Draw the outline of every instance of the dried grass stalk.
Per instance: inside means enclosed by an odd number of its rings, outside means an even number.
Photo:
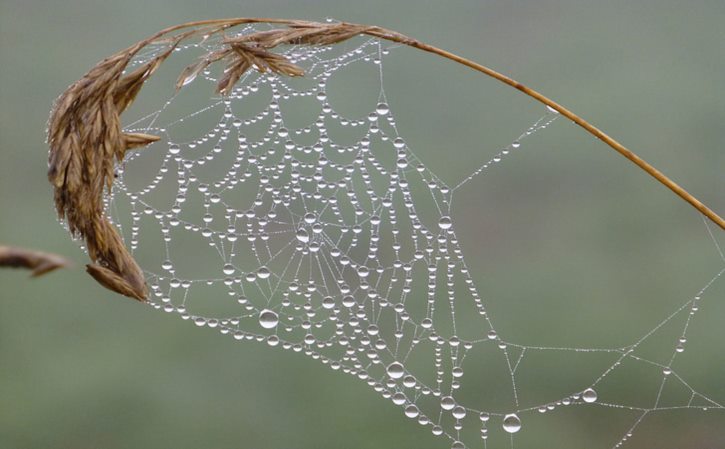
[[[20,268],[24,268],[32,270],[31,276],[36,277],[60,268],[66,267],[71,265],[70,261],[61,256],[51,253],[37,251],[21,248],[6,246],[0,246],[0,267]]]
[[[210,52],[182,71],[176,83],[177,90],[189,83],[205,69],[216,62],[225,62],[225,69],[216,87],[220,94],[229,94],[240,77],[249,69],[289,76],[303,76],[303,70],[272,49],[282,45],[334,45],[360,34],[364,34],[410,46],[455,61],[509,85],[564,115],[637,165],[725,230],[725,221],[678,185],[611,137],[558,103],[502,74],[480,64],[384,28],[346,23],[324,23],[279,19],[238,18],[192,22],[167,28],[100,62],[62,94],[53,108],[49,122],[48,139],[50,149],[48,177],[54,188],[55,204],[59,216],[67,222],[72,234],[84,238],[92,261],[86,269],[100,284],[116,292],[143,301],[148,295],[143,273],[124,245],[114,226],[107,221],[103,208],[103,191],[111,188],[115,164],[123,159],[127,150],[147,145],[160,139],[156,136],[123,133],[119,116],[135,99],[145,82],[170,55],[179,42],[190,37],[221,35],[230,27],[253,23],[276,24],[282,28],[230,37],[224,35],[221,48]],[[168,49],[131,73],[124,74],[127,65],[139,50],[152,43],[168,45]]]

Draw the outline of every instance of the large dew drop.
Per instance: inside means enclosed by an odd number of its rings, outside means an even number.
[[[521,422],[519,418],[516,414],[509,414],[504,417],[503,424],[503,428],[506,432],[510,433],[514,433],[518,432],[521,428]]]
[[[461,406],[456,406],[452,411],[452,413],[453,417],[460,420],[461,419],[465,418],[467,412],[465,408]]]
[[[279,321],[278,314],[268,309],[265,309],[260,312],[259,318],[259,322],[262,327],[266,329],[271,329],[276,327]]]
[[[449,230],[452,226],[452,221],[450,217],[448,216],[442,216],[439,221],[439,225],[440,229],[445,230]]]
[[[306,213],[303,218],[304,220],[307,224],[311,224],[315,222],[316,221],[316,217],[315,214],[311,213]]]
[[[378,115],[383,116],[387,115],[390,111],[389,106],[385,103],[380,102],[376,107],[376,111]]]
[[[269,278],[271,274],[270,270],[266,267],[263,266],[262,268],[261,266],[257,272],[257,276],[261,279],[265,279]]]
[[[595,402],[597,399],[597,394],[595,390],[591,388],[587,388],[582,394],[582,398],[584,402],[591,403]]]
[[[398,379],[402,377],[405,373],[405,371],[404,367],[401,363],[397,362],[394,362],[387,366],[387,372],[390,377],[394,379]]]
[[[296,236],[297,240],[298,240],[303,243],[305,243],[309,242],[309,233],[303,228],[301,228],[297,231]]]
[[[415,418],[419,416],[420,412],[417,406],[413,404],[411,404],[406,407],[404,412],[407,417],[411,418]]]
[[[450,396],[444,396],[441,400],[441,408],[444,410],[452,410],[456,405],[456,403],[454,399]]]

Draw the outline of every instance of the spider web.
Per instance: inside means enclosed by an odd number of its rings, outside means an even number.
[[[335,370],[358,378],[436,436],[447,439],[451,448],[514,446],[518,432],[544,416],[575,407],[579,410],[627,410],[628,429],[607,443],[611,447],[625,446],[646,418],[660,411],[681,409],[722,410],[724,405],[692,387],[672,366],[685,345],[698,308],[718,298],[708,297],[708,289],[723,275],[722,266],[705,285],[628,345],[608,348],[552,347],[517,344],[500,331],[468,266],[451,212],[455,193],[498,166],[510,153],[523,151],[535,134],[544,132],[557,121],[557,112],[542,108],[540,117],[494,156],[453,183],[445,183],[413,150],[401,134],[383,86],[383,63],[396,48],[376,39],[362,39],[333,47],[287,47],[282,53],[306,70],[304,80],[248,71],[228,97],[209,97],[218,75],[212,67],[125,129],[162,135],[162,141],[130,154],[118,168],[113,190],[106,198],[107,211],[145,270],[152,292],[149,305],[238,340],[254,341],[304,354]],[[557,397],[538,402],[526,399],[518,381],[527,359],[542,357],[579,357],[595,354],[600,361],[587,381],[575,383]],[[379,90],[375,108],[354,118],[338,111],[328,89],[336,74],[372,70]],[[609,392],[608,381],[633,366],[649,371],[659,388],[653,400],[630,400]],[[186,62],[220,44],[213,39],[182,46],[176,51]],[[682,400],[662,402],[663,392],[672,384],[687,391]],[[152,45],[136,58],[130,69],[150,59],[165,47]],[[487,383],[505,399],[490,399],[470,392]],[[642,349],[653,342],[668,348],[665,357],[651,357]],[[678,337],[674,342],[659,341],[661,330],[675,326]],[[725,257],[711,233],[722,262]]]

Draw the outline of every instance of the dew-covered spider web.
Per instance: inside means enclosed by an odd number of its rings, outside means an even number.
[[[308,356],[364,383],[437,438],[437,447],[468,448],[516,447],[520,435],[537,432],[549,425],[547,419],[567,419],[574,414],[594,413],[610,438],[589,447],[624,447],[650,417],[664,412],[723,413],[723,392],[700,391],[675,364],[688,344],[688,334],[697,323],[697,311],[724,301],[710,290],[721,281],[725,259],[714,235],[709,236],[721,259],[702,287],[675,301],[678,305],[642,326],[639,336],[622,346],[556,347],[516,342],[497,326],[502,318],[490,310],[486,287],[477,282],[465,255],[477,242],[460,240],[455,212],[481,206],[454,202],[460,190],[474,186],[491,171],[507,170],[507,157],[526,151],[553,128],[565,125],[557,113],[542,107],[538,117],[496,151],[482,145],[480,158],[455,180],[443,180],[406,139],[384,87],[386,61],[403,50],[376,39],[359,38],[336,46],[291,46],[278,50],[307,73],[300,79],[249,70],[227,97],[212,94],[222,68],[211,66],[173,95],[171,86],[155,87],[151,80],[141,97],[161,99],[126,126],[126,130],[160,135],[162,141],[130,153],[117,168],[117,178],[107,198],[107,211],[145,272],[151,289],[149,305],[237,340],[258,342]],[[559,374],[583,365],[585,377],[573,377],[565,389],[533,394],[525,384],[537,376],[535,367],[547,361],[560,366]],[[346,78],[345,92],[355,92],[357,82],[375,85],[369,109],[355,116],[346,115],[331,90],[338,76]],[[182,45],[167,63],[176,71],[220,43],[214,39]],[[653,394],[638,396],[620,388],[630,372],[644,373]],[[166,47],[152,45],[138,56],[128,70],[148,60]],[[533,301],[526,313],[535,314],[546,305]]]

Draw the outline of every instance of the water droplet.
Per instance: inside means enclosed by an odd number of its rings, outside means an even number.
[[[409,375],[410,376],[406,376],[403,380],[403,385],[408,388],[412,388],[415,387],[417,382],[416,381],[414,377]]]
[[[298,241],[305,243],[309,242],[309,234],[304,228],[300,228],[297,232],[296,237]]]
[[[405,373],[405,368],[400,362],[394,362],[387,366],[387,372],[389,376],[393,379],[398,379],[402,377]]]
[[[303,218],[306,223],[311,224],[315,222],[316,221],[316,217],[315,214],[311,213],[306,213]]]
[[[456,441],[452,444],[451,449],[465,449],[465,445],[460,441]]]
[[[450,396],[444,396],[441,400],[441,408],[444,410],[452,410],[456,405],[455,400]]]
[[[180,148],[179,145],[175,144],[171,144],[169,147],[169,153],[173,155],[175,155],[179,153],[180,152]]]
[[[333,298],[329,296],[328,296],[323,299],[322,303],[322,307],[329,310],[330,309],[334,308],[335,304],[335,302]]]
[[[235,269],[233,265],[229,264],[225,264],[223,268],[223,273],[227,275],[232,275],[235,271]]]
[[[417,406],[413,404],[409,404],[405,409],[405,415],[410,418],[415,418],[420,414],[419,410]]]
[[[452,222],[450,217],[448,216],[444,216],[440,218],[439,223],[438,222],[439,226],[442,230],[447,230],[451,228],[452,226]]]
[[[380,102],[382,103],[378,103],[376,107],[376,111],[378,115],[383,116],[387,115],[389,112],[389,108],[388,104],[384,103]]]
[[[582,394],[582,398],[584,402],[591,403],[596,401],[597,399],[597,394],[595,390],[591,388],[587,388]]]
[[[463,419],[466,415],[466,409],[461,406],[457,406],[452,410],[452,414],[454,418],[459,419]]]
[[[506,432],[510,433],[514,433],[518,432],[521,428],[521,422],[519,418],[516,414],[509,414],[504,417],[503,424],[503,428]]]
[[[259,318],[259,322],[262,327],[266,329],[271,329],[276,327],[279,321],[278,314],[268,309],[265,309],[260,312]]]
[[[259,268],[257,272],[257,276],[261,279],[265,279],[269,278],[271,274],[270,270],[266,267],[265,268],[264,266]]]

